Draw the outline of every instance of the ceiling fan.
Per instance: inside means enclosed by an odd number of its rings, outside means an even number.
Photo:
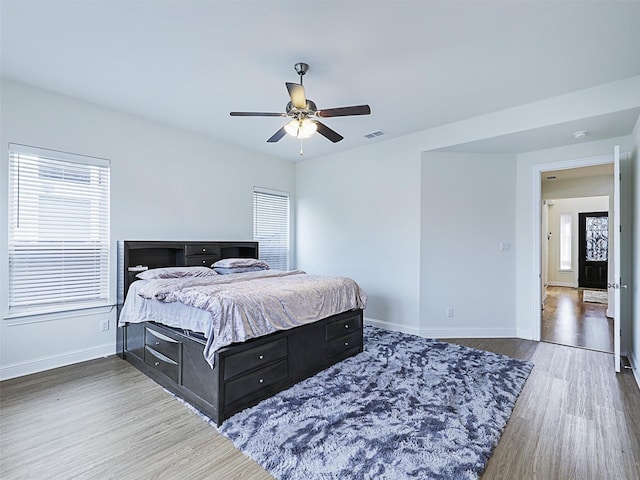
[[[314,102],[306,97],[303,85],[303,77],[309,69],[309,65],[305,63],[296,63],[294,67],[300,78],[300,83],[285,83],[291,100],[286,105],[286,113],[256,112],[230,112],[230,116],[254,116],[277,117],[290,117],[292,120],[282,127],[266,141],[271,143],[277,142],[287,133],[299,139],[308,138],[316,131],[334,143],[341,141],[344,137],[321,122],[312,118],[324,118],[360,115],[367,115],[371,113],[369,105],[364,105],[341,107],[319,110]]]

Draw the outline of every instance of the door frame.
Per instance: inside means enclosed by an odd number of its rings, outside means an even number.
[[[533,296],[531,306],[533,310],[533,317],[532,336],[534,341],[540,341],[541,337],[541,330],[542,282],[542,247],[541,243],[542,227],[542,183],[541,178],[542,174],[546,172],[593,166],[598,165],[614,163],[614,154],[609,154],[533,165],[533,184],[534,196],[533,203],[534,213],[533,217],[534,223],[533,227],[534,251],[532,256],[533,266],[532,270],[535,276],[533,284]]]

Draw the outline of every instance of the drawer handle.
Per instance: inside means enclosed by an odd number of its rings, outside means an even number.
[[[206,264],[208,262],[206,260],[202,260],[202,264]]]
[[[345,346],[349,346],[349,342],[345,342],[344,344]]]
[[[262,360],[264,359],[264,355],[259,355],[259,359]]]
[[[206,248],[202,248],[202,252],[206,252]]]
[[[154,362],[154,364],[156,367],[160,365],[160,362]]]
[[[261,378],[259,380],[260,385],[261,384],[265,381]]]
[[[344,325],[345,329],[348,329],[350,327],[348,326],[350,325],[346,324]]]
[[[161,342],[157,341],[156,340],[155,345],[160,345],[160,343]]]

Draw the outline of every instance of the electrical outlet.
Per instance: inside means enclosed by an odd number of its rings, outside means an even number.
[[[104,319],[100,321],[100,331],[108,331],[109,329],[109,321],[108,319]]]
[[[450,318],[454,316],[454,309],[450,307],[446,310],[447,317],[451,317]]]

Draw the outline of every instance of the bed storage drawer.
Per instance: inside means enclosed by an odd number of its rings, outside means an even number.
[[[283,359],[264,368],[259,369],[230,381],[225,382],[225,406],[246,396],[287,379],[288,375],[288,364],[287,359]]]
[[[220,256],[220,248],[221,247],[209,244],[204,243],[200,244],[189,244],[185,246],[185,256],[199,255]]]
[[[145,349],[144,360],[146,364],[165,375],[172,380],[177,383],[179,382],[179,364],[175,361],[155,350],[147,346]]]
[[[351,333],[362,329],[361,315],[354,315],[326,324],[326,338],[328,341],[343,336],[351,334]]]
[[[202,266],[211,267],[216,261],[220,260],[220,246],[206,243],[197,243],[193,244],[189,244],[185,245],[185,256],[184,258],[186,266]]]
[[[237,376],[254,369],[262,367],[276,360],[287,357],[288,353],[287,342],[287,338],[283,338],[278,340],[267,343],[239,353],[228,356],[225,360],[224,375],[225,380]]]
[[[145,345],[162,354],[175,362],[179,362],[180,354],[180,344],[179,342],[164,335],[150,328],[145,328]]]
[[[205,255],[199,255],[197,256],[189,256],[185,257],[185,262],[186,266],[203,266],[210,267],[221,258],[219,256]]]
[[[338,338],[338,339],[327,342],[326,357],[329,358],[354,349],[362,349],[362,335],[360,331],[356,331],[350,335]]]

